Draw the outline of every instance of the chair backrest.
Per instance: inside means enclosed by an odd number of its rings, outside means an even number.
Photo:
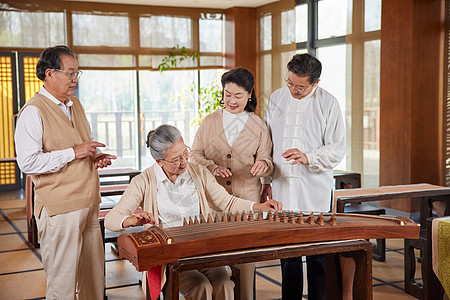
[[[28,224],[30,224],[34,211],[34,185],[31,179],[31,175],[26,175],[26,184],[25,188],[26,192],[26,208],[27,218]]]

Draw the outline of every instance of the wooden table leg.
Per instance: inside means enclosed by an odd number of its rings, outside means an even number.
[[[404,239],[404,276],[405,292],[412,295],[417,298],[422,299],[423,297],[423,292],[421,284],[417,283],[415,280],[416,264],[416,260],[414,252],[414,249],[420,249],[422,248],[420,239],[416,240],[408,239]]]
[[[355,251],[353,256],[355,260],[356,264],[355,281],[353,293],[354,299],[373,299],[372,286],[372,258],[371,247],[369,247],[368,251]]]
[[[370,244],[364,249],[360,250],[341,253],[340,255],[347,259],[352,258],[355,263],[356,269],[349,268],[346,270],[342,270],[339,265],[338,269],[342,271],[336,275],[341,278],[342,278],[340,284],[338,291],[340,296],[339,299],[343,299],[345,295],[342,295],[344,286],[350,284],[347,282],[342,282],[342,279],[349,278],[350,274],[339,274],[342,272],[354,272],[353,277],[353,295],[352,299],[367,300],[373,299],[372,288],[372,248]]]
[[[180,272],[177,270],[176,263],[173,264],[169,264],[169,265],[166,272],[166,276],[167,280],[165,288],[165,299],[179,300],[179,276]]]

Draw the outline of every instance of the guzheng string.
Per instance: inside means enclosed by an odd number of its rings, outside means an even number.
[[[241,224],[239,223],[259,224],[260,219],[266,221],[269,219],[276,222],[295,223],[297,222],[300,215],[303,217],[302,223],[309,223],[307,222],[316,223],[319,217],[322,221],[326,216],[329,220],[334,213],[305,212],[295,211],[259,211],[247,211],[232,213],[219,212],[208,216],[203,215],[191,216],[188,219],[184,218],[180,218],[174,221],[184,222],[187,226],[195,224],[206,223],[214,223],[217,229],[224,227],[229,228],[231,222],[232,223]],[[167,226],[168,223],[161,222],[158,226],[164,229],[171,228],[171,232],[175,233],[176,228],[182,228],[186,226]],[[204,228],[191,228],[190,233],[202,232]],[[295,220],[290,221],[291,218],[295,218]],[[241,219],[237,220],[236,221],[236,217]],[[223,220],[224,215],[226,220]]]
[[[175,227],[173,226],[168,226],[168,224],[176,222],[184,223],[183,222],[185,219],[188,223],[189,221],[189,217],[194,221],[194,218],[197,217],[197,218],[200,224],[200,218],[201,214],[196,216],[182,217],[172,219],[171,222],[161,222],[157,225],[151,225],[154,226],[158,226],[162,228],[166,228]],[[218,212],[213,215],[211,215],[213,219],[213,221],[217,215],[220,219],[223,215],[230,216],[234,216],[237,214],[235,213],[230,213]],[[260,210],[256,211],[244,211],[244,213],[248,216],[250,215],[248,214],[253,214],[254,219],[256,217],[259,211]],[[269,211],[263,211],[261,210],[264,219],[267,218]],[[278,213],[281,218],[282,211],[277,211],[279,212],[270,212],[273,213]],[[294,213],[297,217],[300,212],[295,212],[294,210]],[[203,216],[207,221],[208,216]],[[321,214],[319,213],[315,213],[316,215]],[[238,213],[242,214],[242,211]],[[310,213],[309,211],[308,214]]]
[[[171,235],[185,234],[189,231],[189,234],[202,233],[211,229],[211,227],[197,226],[190,226],[197,224],[202,224],[209,223],[217,230],[225,229],[230,231],[232,227],[238,227],[246,224],[246,226],[260,226],[261,221],[266,222],[285,223],[298,224],[298,223],[306,225],[310,224],[334,226],[336,225],[336,216],[342,214],[330,213],[306,213],[295,211],[279,211],[275,212],[269,211],[252,211],[254,212],[230,213],[218,213],[209,216],[199,215],[201,216],[190,217],[183,226],[168,227],[164,227],[164,223],[158,226],[164,229],[170,229]],[[381,220],[391,219],[401,225],[405,221],[401,218],[392,216],[370,216],[370,218],[375,219],[379,218]],[[246,220],[241,220],[243,214]],[[366,214],[359,216],[367,218]],[[250,214],[254,220],[250,221]],[[343,215],[341,218],[345,218]]]

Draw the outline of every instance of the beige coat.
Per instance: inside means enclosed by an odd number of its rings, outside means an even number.
[[[133,214],[138,207],[142,207],[144,211],[151,212],[159,223],[158,213],[157,196],[157,183],[153,165],[143,171],[140,175],[134,177],[122,196],[118,204],[106,215],[105,222],[105,227],[112,231],[121,231],[121,223],[124,218]],[[210,213],[214,213],[214,211],[235,212],[242,211],[250,211],[252,202],[247,200],[241,199],[231,195],[221,186],[217,182],[214,177],[204,166],[192,163],[188,163],[187,169],[193,180],[199,197],[200,213],[207,216]],[[165,265],[163,265],[161,275],[161,287],[165,284],[166,279],[165,272]]]
[[[238,197],[251,200],[255,202],[260,202],[260,194],[261,188],[260,177],[264,177],[270,175],[273,169],[273,164],[271,156],[272,147],[272,143],[267,125],[255,113],[250,113],[248,120],[233,145],[230,148],[223,126],[222,108],[207,116],[203,121],[196,133],[192,147],[192,152],[190,158],[192,162],[199,163],[207,167],[211,173],[218,166],[226,167],[230,169],[233,175],[227,178],[216,177],[217,181],[231,194]],[[269,167],[267,171],[258,176],[253,176],[250,172],[253,165],[258,160],[262,160],[266,162]]]
[[[121,231],[121,223],[124,218],[133,214],[138,207],[142,207],[144,211],[152,213],[158,223],[157,187],[156,178],[153,165],[143,171],[140,175],[134,177],[122,196],[118,204],[106,215],[105,222],[105,227],[112,231]],[[188,163],[187,169],[193,180],[199,197],[200,213],[206,216],[215,211],[233,212],[248,211],[251,209],[252,202],[247,200],[241,199],[231,195],[221,186],[217,182],[214,177],[204,166],[192,163]]]

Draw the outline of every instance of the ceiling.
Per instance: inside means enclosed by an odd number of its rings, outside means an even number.
[[[279,1],[280,0],[163,0],[165,1],[157,0],[86,0],[92,2],[106,3],[125,4],[143,5],[158,6],[166,6],[185,7],[206,8],[227,9],[233,7],[258,7],[267,4]],[[85,0],[71,0],[74,1],[87,1]]]

